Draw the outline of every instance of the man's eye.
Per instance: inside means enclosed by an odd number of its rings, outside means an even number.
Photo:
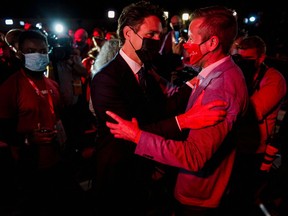
[[[156,34],[152,33],[148,33],[145,35],[149,38],[151,38]]]

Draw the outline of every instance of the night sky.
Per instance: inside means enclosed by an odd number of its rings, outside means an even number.
[[[4,2],[8,7],[1,6],[0,18],[4,18],[8,16],[12,18],[50,18],[50,16],[64,18],[80,18],[87,19],[100,18],[107,15],[106,14],[109,9],[114,9],[119,14],[124,6],[137,1],[129,0],[77,0],[73,1],[61,0],[33,0],[35,1],[27,0],[9,0]],[[273,3],[262,0],[204,0],[152,0],[151,2],[158,4],[165,10],[169,11],[173,14],[191,11],[198,7],[213,5],[223,5],[227,7],[235,9],[242,13],[249,13],[256,10],[260,11],[264,11],[271,14],[276,14],[280,11],[288,11],[284,5],[284,1],[278,0],[272,0]]]
[[[169,11],[169,16],[176,14],[180,15],[185,12],[190,13],[196,8],[212,5],[222,5],[235,10],[238,12],[239,22],[241,25],[243,18],[255,15],[261,19],[249,30],[252,34],[257,34],[263,38],[269,45],[270,49],[278,49],[278,46],[288,46],[288,10],[283,0],[274,0],[269,2],[262,0],[193,0],[151,0],[151,2],[160,5],[165,11]],[[116,20],[124,7],[133,2],[137,2],[134,0],[77,0],[32,0],[8,0],[5,2],[6,8],[2,4],[1,9],[0,18],[30,18],[35,19],[39,18],[44,19],[58,18],[73,19],[88,19],[99,25],[99,20],[107,18],[107,14],[108,10],[114,10],[116,13]]]

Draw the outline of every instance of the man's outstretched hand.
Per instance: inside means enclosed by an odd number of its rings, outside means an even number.
[[[116,121],[117,123],[106,122],[107,127],[110,128],[110,132],[114,135],[115,138],[120,138],[137,143],[138,140],[140,136],[141,131],[138,126],[138,122],[137,122],[136,118],[132,118],[132,121],[129,121],[125,120],[119,116],[114,113],[110,111],[106,111],[107,116],[108,115]]]
[[[190,129],[198,129],[210,126],[212,126],[224,120],[228,112],[224,109],[227,104],[225,101],[217,100],[204,105],[201,105],[202,100],[204,93],[203,91],[202,93],[197,99],[192,107],[186,112],[177,116],[178,122],[181,129],[189,128]],[[215,107],[219,107],[222,109],[214,109],[212,108],[217,108]]]

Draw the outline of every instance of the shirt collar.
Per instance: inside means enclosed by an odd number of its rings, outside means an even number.
[[[203,78],[207,77],[211,71],[219,65],[221,64],[229,58],[231,57],[229,56],[227,56],[215,62],[207,67],[202,69],[199,74],[199,76],[201,76]]]
[[[119,54],[120,52],[120,54],[129,66],[135,75],[141,68],[141,65],[140,65],[129,57],[128,54],[127,56],[121,48]]]

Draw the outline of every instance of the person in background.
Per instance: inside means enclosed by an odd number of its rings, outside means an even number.
[[[19,59],[16,54],[18,45],[17,42],[19,35],[23,30],[21,29],[11,29],[5,34],[3,34],[1,39],[0,40],[1,51],[0,56],[1,59],[0,64],[0,72],[1,70],[0,77],[0,83],[4,82],[7,78],[15,72],[18,71],[21,66]]]
[[[81,60],[87,57],[88,52],[90,49],[88,41],[88,32],[83,28],[79,28],[74,32],[73,43],[74,48],[77,48],[80,52]]]
[[[95,175],[92,182],[92,189],[98,204],[95,209],[98,215],[112,215],[116,214],[135,215],[148,215],[146,214],[162,215],[165,209],[170,208],[169,204],[161,205],[166,199],[170,199],[169,195],[157,199],[151,186],[155,185],[152,176],[158,163],[139,157],[134,154],[135,147],[132,143],[122,140],[114,138],[105,123],[109,119],[105,112],[107,109],[115,112],[129,119],[135,116],[141,125],[147,125],[163,118],[166,114],[166,95],[163,94],[161,87],[156,79],[150,74],[151,66],[151,60],[158,54],[160,45],[160,35],[162,31],[162,26],[164,22],[163,10],[147,1],[141,1],[129,5],[124,8],[118,20],[118,27],[117,31],[120,41],[120,50],[113,59],[99,69],[93,77],[91,85],[91,98],[93,106],[97,119],[97,132],[96,147],[94,156],[96,165]],[[187,86],[186,90],[181,96],[186,99],[176,104],[179,107],[183,108],[182,102],[185,106],[192,89]],[[179,130],[172,130],[166,134],[174,137],[181,133]],[[146,82],[141,83],[138,71],[143,72],[146,77]],[[161,133],[159,125],[152,125],[153,129]],[[112,208],[106,209],[107,202]]]
[[[183,29],[183,23],[181,17],[177,15],[173,15],[175,16],[172,16],[169,23],[170,31],[167,32],[163,38],[161,46],[159,52],[161,56],[159,64],[163,67],[160,72],[159,72],[161,76],[169,80],[172,78],[171,73],[175,73],[176,71],[181,69],[183,68],[183,64],[182,60],[185,50],[183,49],[183,45],[186,41],[186,40]]]
[[[236,54],[237,54],[240,41],[244,38],[248,36],[248,32],[243,30],[241,31],[239,31],[237,36],[232,45],[229,52],[232,56]]]
[[[68,29],[68,36],[72,38],[74,38],[74,30],[72,29]]]
[[[81,77],[81,93],[79,102],[77,105],[78,110],[74,113],[81,113],[83,116],[77,116],[79,123],[77,128],[85,132],[85,130],[89,131],[90,129],[94,127],[93,116],[90,115],[89,107],[90,93],[91,72],[91,68],[93,63],[101,48],[97,42],[96,44],[96,37],[102,37],[101,29],[95,28],[93,31],[94,39],[91,45],[89,36],[87,32],[84,28],[80,28],[75,31],[74,36],[74,46],[80,51],[80,55],[82,64],[86,70],[86,75]],[[92,122],[90,120],[92,116]]]
[[[233,204],[228,204],[233,212],[238,215],[242,215],[248,211],[253,212],[253,215],[262,214],[258,205],[256,202],[259,190],[266,181],[276,155],[280,147],[277,142],[273,142],[272,137],[275,131],[275,126],[278,114],[287,92],[286,81],[282,73],[275,68],[267,65],[265,62],[266,56],[266,45],[263,39],[256,35],[241,38],[237,47],[237,63],[241,68],[245,76],[250,98],[250,105],[246,115],[245,120],[240,127],[238,142],[237,146],[238,150],[233,177],[231,181],[231,195],[228,200]]]
[[[226,101],[227,114],[224,120],[214,125],[196,129],[184,130],[182,140],[171,139],[141,129],[141,124],[134,118],[130,121],[124,119],[113,113],[107,107],[107,114],[117,122],[107,122],[106,124],[115,138],[121,138],[132,142],[136,144],[135,154],[151,160],[179,168],[174,193],[175,199],[177,200],[175,208],[175,216],[188,216],[195,215],[200,216],[217,215],[221,200],[226,192],[234,163],[236,150],[236,140],[234,136],[239,121],[243,116],[247,108],[249,98],[243,73],[233,60],[229,54],[229,50],[237,34],[237,18],[233,15],[233,11],[224,7],[218,6],[213,6],[197,9],[192,13],[189,28],[189,37],[187,42],[184,46],[190,56],[190,64],[201,67],[202,69],[195,81],[192,92],[187,105],[187,109],[197,105],[197,99],[201,98],[201,104],[205,104],[213,100],[218,99]],[[175,125],[181,127],[182,115],[180,115],[175,118],[171,118],[164,130]],[[193,118],[190,119],[185,121],[193,122]],[[126,115],[122,117],[129,119]]]
[[[25,30],[19,36],[17,54],[22,63],[22,67],[5,81],[0,87],[0,124],[1,140],[4,140],[10,147],[15,165],[16,181],[16,192],[14,200],[19,211],[24,215],[51,215],[59,213],[67,213],[72,214],[81,208],[83,195],[80,187],[74,179],[69,167],[62,158],[61,151],[65,142],[65,133],[60,116],[61,109],[63,108],[58,84],[54,80],[47,78],[44,74],[49,63],[48,46],[47,36],[38,30]],[[65,204],[62,200],[66,200]]]
[[[49,42],[52,47],[50,54],[51,65],[52,65],[49,75],[53,79],[58,82],[61,98],[64,106],[61,113],[61,117],[65,130],[67,138],[66,145],[62,152],[65,159],[71,163],[77,182],[81,183],[87,180],[86,170],[87,170],[86,162],[80,153],[88,146],[93,146],[94,142],[95,120],[89,109],[89,104],[87,98],[91,95],[86,91],[88,84],[86,81],[89,76],[89,71],[85,67],[81,58],[79,50],[73,46],[73,39],[67,34],[62,34],[57,36],[57,38]]]
[[[85,140],[85,131],[91,128],[91,122],[90,113],[88,107],[88,103],[86,99],[85,88],[82,82],[82,78],[86,79],[88,73],[85,67],[83,66],[80,54],[78,49],[73,47],[73,39],[67,35],[60,35],[54,42],[50,55],[50,58],[53,70],[50,70],[49,77],[53,79],[58,83],[62,100],[64,107],[61,116],[66,131],[67,139],[67,144],[65,150],[68,156],[75,156],[76,152],[81,149]]]
[[[89,101],[90,101],[90,86],[92,74],[92,67],[95,61],[95,60],[99,53],[103,44],[105,41],[104,36],[104,32],[99,28],[94,28],[93,30],[93,34],[92,36],[88,38],[89,50],[86,57],[83,60],[82,58],[82,63],[86,69],[88,73],[87,76],[82,78],[82,82],[85,87],[86,100]]]
[[[269,176],[267,183],[261,189],[259,194],[257,202],[259,205],[261,204],[266,207],[267,211],[273,215],[285,216],[288,212],[288,187],[287,183],[288,179],[288,171],[287,173],[288,165],[288,148],[287,143],[288,137],[287,129],[288,131],[287,99],[282,111],[284,111],[282,117],[278,123],[279,128],[278,132],[274,141],[279,143],[280,147],[277,159],[274,160]]]
[[[93,29],[92,34],[88,39],[88,41],[90,48],[91,49],[96,46],[99,46],[101,48],[103,44],[105,41],[105,35],[104,30],[100,29],[102,28],[96,27],[94,28]]]
[[[105,36],[105,40],[115,39],[118,38],[117,33],[115,32],[108,31],[110,32],[106,32]]]
[[[89,103],[90,97],[90,93],[91,73],[92,66],[94,63],[96,58],[100,51],[102,46],[105,41],[104,35],[104,31],[101,29],[97,27],[95,27],[92,32],[92,35],[87,37],[86,41],[88,46],[88,50],[85,50],[86,52],[85,56],[82,55],[82,63],[86,69],[88,73],[87,73],[86,77],[82,77],[83,91],[84,91],[87,103]]]

